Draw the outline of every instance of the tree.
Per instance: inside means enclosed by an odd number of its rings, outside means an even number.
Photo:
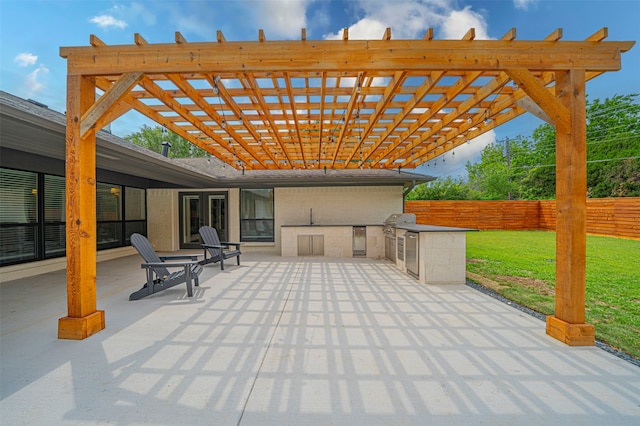
[[[637,93],[587,103],[587,184],[588,196],[596,198],[640,195],[640,104],[636,103]],[[468,165],[469,183],[473,190],[479,191],[481,199],[507,199],[511,193],[512,198],[531,199],[555,199],[556,159],[555,127],[545,123],[536,129],[530,138],[520,137],[509,142],[508,150],[501,144],[489,145],[483,150],[480,163]]]
[[[588,196],[594,198],[628,196],[637,196],[640,192],[640,183],[638,177],[640,171],[640,144],[640,104],[636,103],[637,93],[628,95],[617,95],[602,101],[598,99],[587,103],[587,184]],[[537,161],[521,183],[526,198],[555,198],[555,129],[546,123],[536,129],[532,137]]]
[[[481,154],[481,162],[474,164],[467,163],[466,166],[469,178],[469,184],[471,188],[479,193],[480,199],[496,200],[513,198],[518,198],[518,187],[517,183],[513,178],[513,168],[509,163],[513,164],[517,153],[523,152],[520,139],[509,143],[509,150],[505,150],[505,146],[497,144],[491,144],[485,147]]]
[[[543,124],[534,130],[530,143],[531,151],[523,167],[523,175],[519,182],[520,188],[520,192],[522,199],[554,199],[556,194],[555,187],[556,170],[555,167],[555,131],[554,127],[548,124]]]
[[[459,200],[476,199],[478,196],[464,180],[459,178],[455,179],[448,177],[446,178],[433,181],[416,186],[407,196],[407,200]]]
[[[600,102],[599,98],[587,105],[587,184],[589,196],[593,198],[640,195],[640,154],[640,105],[635,101],[639,94],[633,94],[624,96],[618,95]]]
[[[126,139],[135,144],[142,146],[158,153],[162,153],[162,143],[166,141],[171,144],[168,154],[169,158],[206,157],[208,153],[192,144],[188,141],[174,133],[158,126],[152,128],[144,125],[140,131],[124,137]]]

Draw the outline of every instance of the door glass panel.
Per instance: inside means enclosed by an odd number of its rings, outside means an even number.
[[[201,223],[200,212],[200,195],[184,195],[182,208],[183,212],[182,243],[185,244],[199,243],[200,240],[198,231]]]
[[[226,225],[227,221],[226,212],[226,198],[224,194],[208,195],[208,221],[209,225],[216,229],[219,237],[221,241],[228,241]]]

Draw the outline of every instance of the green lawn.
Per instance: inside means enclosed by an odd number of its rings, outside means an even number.
[[[613,347],[640,359],[640,241],[605,237],[587,236],[587,266],[586,321],[596,326],[596,338],[607,343]],[[467,270],[499,283],[496,292],[518,303],[544,314],[553,314],[555,285],[555,233],[542,231],[482,231],[467,233]]]

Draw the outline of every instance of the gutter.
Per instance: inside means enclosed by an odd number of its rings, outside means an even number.
[[[406,197],[416,185],[416,179],[412,180],[410,185],[406,187],[403,193],[403,201]]]

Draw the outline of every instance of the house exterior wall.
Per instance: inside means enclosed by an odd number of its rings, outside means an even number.
[[[281,250],[280,226],[285,225],[308,224],[310,219],[310,209],[313,209],[313,219],[315,224],[374,225],[381,225],[390,214],[403,212],[403,186],[350,186],[346,187],[314,187],[274,188],[274,243],[243,243],[242,251],[267,251],[280,254]],[[148,222],[148,238],[157,251],[175,251],[179,249],[179,192],[202,191],[228,192],[229,241],[240,241],[240,189],[236,188],[223,189],[217,188],[205,189],[199,188],[195,190],[189,189],[151,189],[147,190]]]
[[[228,206],[230,241],[239,241],[240,234],[239,213],[239,188],[196,188],[184,188],[180,189],[147,189],[147,226],[148,238],[155,250],[170,252],[180,250],[179,193],[184,192],[227,192],[228,200]]]
[[[147,228],[148,238],[153,247],[158,251],[176,251],[179,247],[179,219],[178,190],[172,189],[147,189]]]
[[[315,225],[382,225],[384,221],[390,214],[403,212],[403,186],[348,186],[346,187],[309,187],[275,188],[275,252],[280,254],[282,246],[280,231],[280,227],[284,225],[306,225],[310,223],[311,209]]]
[[[342,258],[349,258],[354,257],[353,250],[353,227],[348,225],[342,226],[328,226],[316,225],[310,226],[307,225],[303,226],[285,226],[281,227],[281,250],[280,254],[284,257],[291,257],[313,255],[317,255],[325,257]],[[382,225],[370,225],[366,227],[366,257],[371,258],[383,258],[385,254],[383,227]],[[303,247],[306,245],[304,241],[300,242],[299,240],[301,236],[322,236],[322,253],[302,253],[305,249],[300,250],[299,245]]]

